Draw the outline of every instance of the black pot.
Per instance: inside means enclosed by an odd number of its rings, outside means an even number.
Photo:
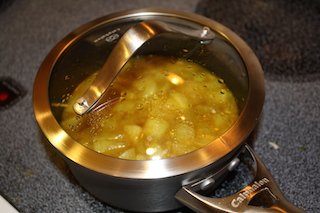
[[[163,9],[141,9],[121,12],[106,16],[84,25],[72,32],[56,45],[48,55],[40,68],[34,83],[34,109],[35,115],[41,129],[51,143],[64,157],[74,175],[82,186],[99,199],[113,206],[132,211],[155,212],[172,210],[183,206],[175,197],[197,211],[208,212],[211,207],[227,211],[252,211],[252,207],[248,206],[246,202],[263,189],[272,190],[274,187],[272,177],[260,175],[261,169],[254,182],[238,194],[222,201],[212,200],[213,204],[199,204],[198,200],[204,200],[192,191],[210,187],[216,179],[233,168],[238,162],[238,154],[243,151],[244,146],[255,159],[253,151],[245,144],[245,140],[257,125],[264,101],[264,79],[262,69],[255,55],[245,42],[229,29],[214,21],[195,14]],[[140,22],[154,20],[194,29],[205,26],[211,29],[218,36],[212,43],[206,46],[205,54],[195,51],[192,59],[208,68],[220,71],[217,75],[224,79],[227,84],[239,101],[240,115],[238,119],[226,133],[202,148],[187,154],[172,158],[156,160],[133,161],[115,158],[100,154],[82,145],[69,136],[59,123],[61,117],[62,109],[52,104],[61,102],[61,98],[64,94],[71,93],[75,87],[84,79],[102,66],[117,42],[129,28]],[[181,57],[181,49],[193,46],[194,42],[183,36],[173,36],[166,39],[156,38],[145,47],[138,50],[136,54],[158,54]],[[269,211],[273,211],[277,208],[281,210],[288,203],[284,200],[269,207]],[[284,199],[280,192],[273,197]],[[264,168],[257,159],[259,168]],[[248,191],[249,187],[258,189]],[[219,202],[224,204],[220,206]]]

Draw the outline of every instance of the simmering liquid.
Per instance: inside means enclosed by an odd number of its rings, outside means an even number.
[[[134,160],[143,160],[167,158],[182,155],[202,147],[216,139],[229,129],[237,118],[239,113],[235,97],[222,80],[201,66],[187,60],[151,55],[131,59],[125,66],[108,92],[111,97],[119,97],[109,101],[110,103],[100,109],[81,116],[75,114],[72,107],[75,102],[89,86],[97,74],[95,74],[84,80],[69,97],[67,104],[63,112],[61,124],[65,131],[76,140],[91,149],[103,154],[120,158]]]

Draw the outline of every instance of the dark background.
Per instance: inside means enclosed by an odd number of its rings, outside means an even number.
[[[227,26],[241,36],[252,48],[260,60],[265,72],[266,84],[266,99],[260,124],[254,141],[255,149],[277,181],[280,187],[289,200],[307,212],[320,212],[320,179],[319,174],[320,144],[320,56],[319,45],[320,2],[315,0],[304,1],[250,0],[237,1],[209,0],[168,0],[164,1],[148,0],[111,0],[107,1],[101,0],[92,1],[80,0],[76,1],[68,0],[31,0],[27,1],[9,0],[0,2],[0,79],[9,78],[16,80],[15,85],[20,89],[22,96],[9,107],[0,109],[0,194],[6,198],[21,212],[120,212],[98,201],[79,186],[62,160],[45,141],[36,124],[32,108],[32,90],[34,78],[41,63],[53,46],[67,34],[79,26],[92,20],[119,10],[148,7],[161,7],[193,12],[209,17]],[[234,177],[228,179],[230,183],[224,184],[220,192],[233,191],[238,179]],[[277,149],[270,145],[272,143],[278,144]]]

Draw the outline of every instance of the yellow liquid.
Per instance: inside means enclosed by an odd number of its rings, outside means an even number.
[[[69,98],[62,117],[61,125],[74,139],[91,149],[103,154],[120,158],[134,160],[144,160],[168,158],[185,154],[202,147],[216,139],[229,129],[237,118],[239,113],[235,98],[223,81],[200,65],[185,60],[152,55],[132,59],[128,62],[119,75],[108,92],[112,96],[120,95],[120,99],[99,111],[93,111],[83,116],[77,116],[71,107],[89,86],[96,75],[95,74],[84,80],[76,89]]]

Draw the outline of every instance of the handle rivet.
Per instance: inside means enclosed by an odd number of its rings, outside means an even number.
[[[212,178],[207,178],[207,179],[203,181],[200,185],[200,189],[203,190],[209,189],[215,182],[216,181]]]

